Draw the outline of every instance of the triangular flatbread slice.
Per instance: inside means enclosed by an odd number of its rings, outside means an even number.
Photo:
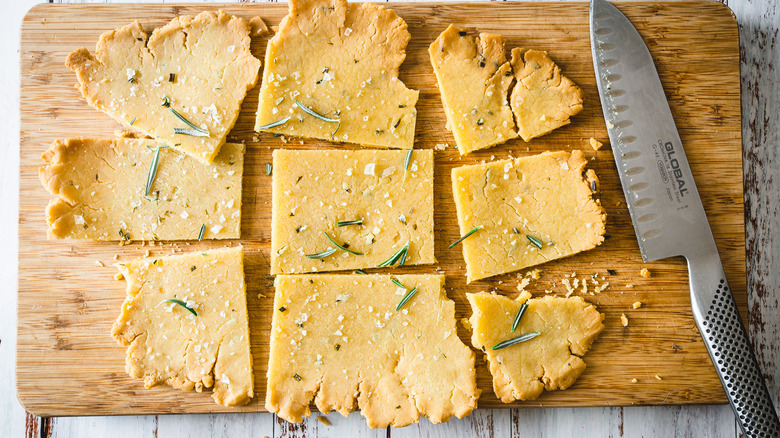
[[[248,90],[256,84],[260,62],[250,52],[250,25],[244,20],[219,11],[202,13],[196,16],[180,16],[153,32],[150,38],[137,21],[121,28],[104,33],[99,39],[94,57],[86,48],[77,49],[68,56],[66,65],[77,73],[80,91],[90,106],[107,114],[119,123],[165,142],[203,162],[210,162],[216,157],[228,134],[236,122],[241,104]]]
[[[512,52],[511,64],[517,81],[512,91],[510,101],[512,110],[515,116],[520,136],[527,142],[534,138],[542,136],[560,127],[570,123],[570,118],[580,112],[583,108],[582,90],[568,78],[562,75],[560,69],[550,58],[546,52],[542,51],[514,48]]]

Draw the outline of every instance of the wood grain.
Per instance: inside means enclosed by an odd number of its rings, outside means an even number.
[[[176,242],[150,248],[137,245],[121,248],[109,244],[45,240],[44,208],[49,198],[37,181],[39,157],[53,139],[77,135],[110,135],[118,126],[107,117],[88,108],[73,87],[76,78],[62,64],[68,52],[81,46],[92,48],[100,33],[127,23],[128,17],[139,17],[147,29],[162,25],[178,14],[192,14],[219,6],[113,5],[44,5],[34,8],[23,23],[22,50],[19,290],[17,378],[19,397],[27,409],[39,415],[78,415],[262,411],[271,300],[257,298],[258,292],[271,297],[273,292],[267,285],[270,208],[270,178],[263,173],[273,148],[282,147],[280,140],[263,134],[256,141],[251,130],[258,89],[250,92],[231,138],[248,143],[244,188],[243,243],[247,256],[247,282],[258,395],[251,405],[229,410],[213,404],[207,394],[184,393],[163,387],[147,390],[124,373],[124,351],[107,335],[124,295],[124,284],[112,280],[113,268],[96,266],[95,259],[110,264],[115,253],[123,260],[141,256],[147,248],[155,254],[221,245],[211,241],[188,247]],[[531,288],[541,292],[570,273],[618,271],[607,291],[591,298],[607,316],[607,328],[586,360],[590,368],[570,390],[544,394],[536,401],[505,406],[494,398],[486,368],[480,363],[477,380],[484,391],[480,407],[505,407],[715,403],[726,400],[691,317],[685,264],[681,258],[648,264],[655,275],[649,279],[638,278],[641,261],[609,149],[588,153],[602,182],[601,198],[609,215],[608,240],[597,250],[544,265],[542,279]],[[745,309],[744,229],[742,215],[741,152],[737,31],[732,14],[722,5],[708,2],[628,3],[619,6],[637,26],[653,52],[738,303]],[[425,48],[450,21],[470,30],[500,32],[506,37],[508,47],[522,46],[548,50],[567,75],[584,88],[586,108],[571,125],[527,144],[519,141],[461,158],[454,149],[436,153],[436,255],[448,278],[448,291],[461,318],[469,315],[464,293],[488,289],[514,296],[517,279],[510,274],[466,286],[460,250],[445,248],[458,234],[449,184],[449,171],[454,166],[511,154],[518,156],[558,149],[587,148],[588,137],[607,138],[597,96],[589,52],[587,5],[581,3],[427,4],[394,4],[393,8],[408,22],[412,38],[400,75],[408,86],[421,90],[416,147],[431,148],[438,143],[450,143]],[[275,25],[287,11],[285,5],[224,5],[223,10],[247,18],[258,15]],[[621,327],[618,316],[625,311],[632,322],[628,328]],[[410,273],[434,272],[432,266],[403,269]],[[333,147],[321,142],[305,141],[305,148]],[[257,57],[262,57],[263,41],[253,43]],[[637,299],[645,304],[641,310],[629,309]],[[461,327],[458,334],[467,341],[469,333]]]

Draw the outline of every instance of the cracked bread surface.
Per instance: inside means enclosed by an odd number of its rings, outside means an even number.
[[[481,292],[466,295],[473,312],[469,321],[472,328],[472,345],[476,348],[482,350],[487,357],[496,396],[506,404],[516,400],[534,400],[544,391],[562,390],[571,386],[587,367],[583,358],[603,329],[604,315],[598,312],[595,307],[580,297],[563,298],[551,296],[531,299],[531,293],[523,292],[516,300],[493,293]],[[538,337],[498,350],[491,349],[498,343],[530,332],[540,332]],[[528,306],[515,332],[511,332],[512,323],[519,309],[525,302]]]
[[[451,25],[429,46],[429,53],[447,119],[447,128],[452,132],[461,155],[467,154],[475,150],[487,148],[517,137],[514,119],[508,100],[509,87],[514,80],[510,65],[506,58],[503,37],[497,34],[482,33],[476,37],[470,36],[455,25]]]
[[[387,150],[288,150],[280,149],[273,152],[273,201],[271,251],[271,274],[284,274],[374,268],[388,260],[408,243],[408,251],[404,261],[405,266],[434,263],[433,202],[433,174],[434,162],[432,150],[395,151]],[[341,250],[321,258],[306,257],[337,249],[328,237],[356,254]],[[358,224],[338,226],[339,222],[362,221]]]
[[[256,84],[261,63],[252,54],[250,48],[250,25],[244,20],[221,11],[213,12],[207,11],[194,16],[180,16],[148,35],[138,21],[102,34],[97,44],[94,56],[85,47],[68,54],[66,65],[77,73],[79,89],[89,105],[103,112],[130,129],[139,131],[206,163],[214,160],[237,119],[241,104],[247,92]],[[185,129],[189,133],[176,134],[175,128]],[[172,111],[174,111],[196,127],[190,126]]]
[[[474,354],[457,336],[454,304],[444,293],[444,275],[278,275],[275,280],[274,311],[271,332],[266,408],[288,421],[299,422],[309,414],[312,401],[323,414],[334,410],[345,416],[358,408],[371,428],[402,427],[418,421],[421,416],[427,416],[433,424],[446,421],[452,416],[462,418],[475,409],[480,392],[476,385]],[[416,287],[418,292],[397,312],[396,307],[406,292]],[[399,287],[392,279],[399,281],[405,288]]]
[[[591,169],[583,174],[587,162],[582,151],[570,152],[550,152],[519,158],[458,167],[452,170],[452,184],[461,236],[478,227],[483,227],[461,242],[469,282],[536,265],[594,248],[604,241],[606,214],[599,200],[592,198],[599,182]]]
[[[358,144],[369,147],[412,149],[416,124],[418,91],[407,88],[399,78],[399,69],[406,56],[405,49],[411,37],[406,24],[394,11],[376,3],[350,3],[345,0],[290,0],[288,15],[281,21],[278,32],[268,42],[256,121],[255,130],[292,136]],[[299,107],[297,102],[332,121],[326,121],[312,115]],[[289,121],[277,125],[287,117]]]
[[[116,265],[127,282],[127,296],[119,316],[113,325],[112,336],[122,345],[127,346],[126,371],[131,377],[143,379],[146,389],[164,383],[176,389],[201,391],[212,387],[212,397],[217,403],[227,406],[246,404],[253,396],[254,384],[250,349],[242,248],[234,247],[165,257],[141,259]],[[179,300],[184,306],[167,300]]]

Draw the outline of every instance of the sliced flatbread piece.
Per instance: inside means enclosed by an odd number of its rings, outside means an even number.
[[[116,265],[127,281],[127,296],[120,315],[113,326],[112,335],[121,345],[127,346],[126,370],[131,377],[144,379],[146,389],[163,383],[179,389],[201,391],[205,388],[213,388],[212,396],[217,403],[227,406],[246,404],[252,397],[254,385],[250,349],[242,248],[236,247],[151,259],[143,259]]]
[[[405,48],[410,39],[406,23],[391,10],[375,3],[349,3],[345,0],[290,0],[289,14],[283,19],[275,36],[269,40],[256,120],[255,130],[294,136],[352,143],[373,147],[411,149],[414,137],[418,91],[408,89],[398,78],[398,70],[406,55]],[[313,112],[332,121],[325,121],[311,114]],[[297,106],[297,99],[304,107]]]
[[[593,199],[593,187],[598,185],[592,170],[587,172],[588,180],[582,177],[587,162],[581,150],[572,152],[549,152],[527,157],[459,167],[452,169],[452,182],[461,236],[476,228],[482,227],[461,242],[469,282],[543,263],[594,248],[604,241],[606,214],[599,201]]]
[[[433,204],[433,150],[395,151],[364,150],[360,151],[332,150],[275,150],[273,169],[273,211],[271,249],[271,274],[315,272],[378,267],[398,254],[388,266],[434,263]]]
[[[160,140],[204,162],[210,162],[216,157],[228,134],[236,122],[241,104],[247,92],[256,84],[260,62],[250,52],[250,25],[242,19],[220,12],[202,12],[196,16],[180,16],[161,28],[155,29],[149,38],[138,21],[124,27],[102,34],[97,44],[94,57],[86,48],[75,50],[67,58],[66,65],[77,73],[79,88],[89,105],[107,114],[119,123]]]
[[[506,60],[503,37],[501,35],[482,33],[476,38],[469,36],[454,25],[450,25],[429,47],[429,53],[438,84],[447,120],[447,127],[453,133],[459,152],[463,155],[475,150],[487,148],[517,137],[513,115],[508,103],[508,92],[513,80],[510,64]]]
[[[583,110],[583,95],[581,89],[568,78],[562,75],[560,69],[550,58],[546,52],[516,48],[512,52],[511,64],[517,82],[512,91],[510,100],[512,110],[515,116],[520,136],[527,142],[534,138],[542,136],[560,127],[570,123],[570,118]]]
[[[579,297],[564,298],[549,296],[537,299],[530,299],[530,293],[524,292],[515,300],[493,293],[482,292],[474,294],[466,294],[473,312],[469,321],[473,331],[471,344],[484,352],[488,359],[496,396],[506,403],[518,400],[534,400],[544,391],[562,390],[571,386],[587,367],[583,358],[603,329],[604,315],[598,312],[595,307]],[[497,350],[493,349],[498,343],[538,331],[538,337]],[[512,324],[523,302],[528,305],[514,333],[510,331]]]
[[[434,275],[281,275],[276,277],[266,400],[266,409],[287,421],[300,422],[304,416],[309,416],[312,401],[323,414],[335,410],[345,416],[358,408],[372,428],[401,427],[418,421],[421,416],[427,416],[432,423],[445,422],[452,416],[462,418],[475,409],[480,392],[476,385],[474,354],[457,336],[454,304],[444,293],[444,276]],[[409,289],[418,291],[399,310],[395,310]],[[399,288],[394,279],[405,287]]]
[[[73,138],[55,142],[42,157],[46,164],[39,169],[39,176],[45,189],[57,197],[51,200],[46,210],[49,238],[85,239],[106,241],[163,240],[224,239],[240,237],[243,163],[245,148],[242,144],[226,143],[212,164],[204,164],[151,139],[118,138],[114,139]],[[149,180],[153,172],[155,177],[150,185]],[[154,167],[158,147],[159,159]]]

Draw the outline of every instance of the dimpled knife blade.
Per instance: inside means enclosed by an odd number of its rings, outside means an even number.
[[[780,424],[732,294],[729,288],[715,242],[663,88],[651,55],[641,36],[627,18],[616,7],[605,0],[591,0],[590,9],[591,47],[596,77],[605,120],[621,183],[644,261],[651,261],[673,256],[684,256],[688,262],[693,316],[745,437],[780,437]]]

